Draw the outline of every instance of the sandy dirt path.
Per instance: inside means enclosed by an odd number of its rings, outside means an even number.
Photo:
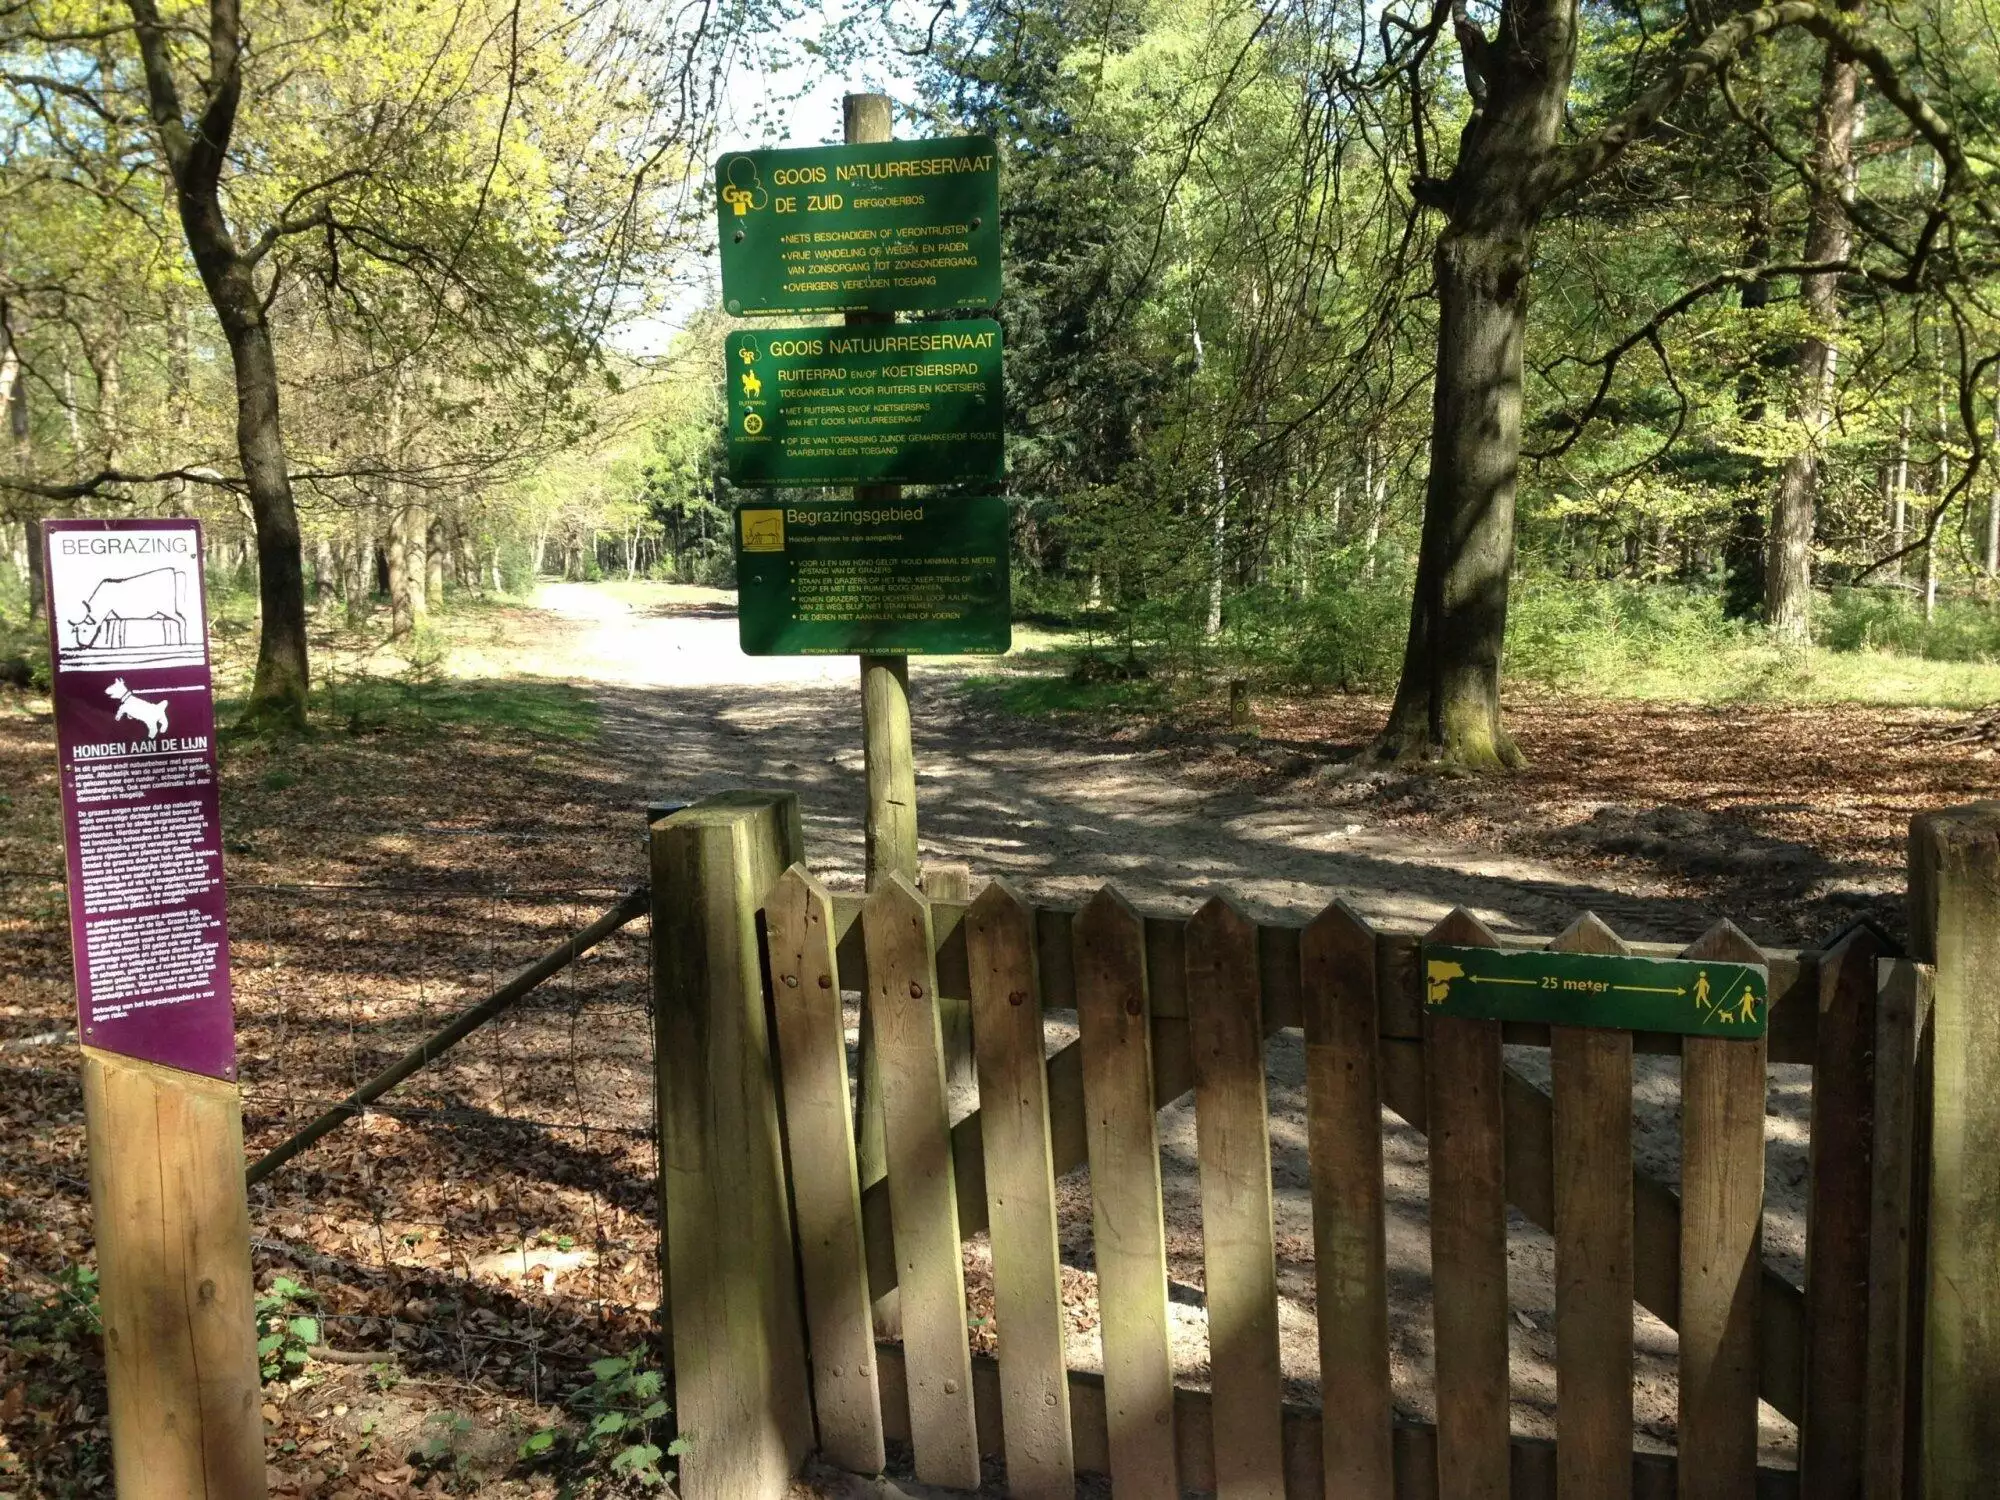
[[[1415,929],[1464,904],[1499,930],[1552,933],[1588,907],[1633,939],[1693,938],[1712,918],[1693,904],[1594,885],[1552,865],[1418,839],[1351,809],[1334,812],[1287,794],[1202,789],[1178,774],[1167,752],[1107,744],[969,711],[951,688],[969,664],[917,660],[912,671],[921,837],[925,858],[968,862],[976,877],[1004,876],[1037,900],[1079,900],[1108,880],[1141,907],[1186,910],[1225,890],[1258,915],[1305,919],[1339,896],[1376,922]],[[794,787],[802,794],[813,865],[835,886],[860,883],[862,792],[857,666],[855,658],[750,658],[738,651],[731,595],[718,591],[674,589],[663,607],[633,608],[597,585],[553,584],[535,602],[569,624],[505,665],[594,686],[605,715],[605,749],[631,784],[633,799],[686,799],[745,785]]]
[[[1034,900],[1078,903],[1109,881],[1143,910],[1186,913],[1221,891],[1259,917],[1304,921],[1338,896],[1380,925],[1420,930],[1461,904],[1497,930],[1552,934],[1589,908],[1629,938],[1690,941],[1714,918],[1695,903],[1607,887],[1556,866],[1417,837],[1358,810],[1314,805],[1299,793],[1204,788],[1189,780],[1172,755],[976,712],[951,688],[975,664],[916,661],[912,673],[923,855],[970,864],[976,882],[1002,875]],[[635,803],[757,785],[799,790],[813,868],[834,886],[860,887],[862,781],[856,661],[852,658],[746,658],[737,648],[731,596],[716,591],[664,590],[662,604],[634,608],[597,586],[549,585],[536,601],[565,624],[505,666],[590,685],[604,712],[603,754]],[[1273,1038],[1268,1055],[1283,1367],[1291,1396],[1316,1403],[1318,1376],[1302,1042],[1289,1032]],[[1423,1136],[1384,1112],[1394,1380],[1399,1407],[1412,1416],[1433,1417],[1427,1150]],[[1205,1386],[1208,1361],[1194,1111],[1186,1098],[1159,1115],[1177,1381]],[[1510,1214],[1509,1269],[1515,1431],[1554,1436],[1554,1252],[1549,1235]],[[1803,1272],[1806,1070],[1773,1068],[1765,1253],[1796,1281]],[[1099,1369],[1087,1169],[1059,1183],[1071,1367]],[[1643,1057],[1636,1064],[1634,1149],[1638,1165],[1673,1185],[1679,1180],[1678,1061]],[[1658,1320],[1635,1310],[1637,1444],[1671,1451],[1676,1423],[1676,1336]],[[967,1284],[975,1309],[990,1312],[990,1260],[983,1232],[967,1245]],[[1788,1463],[1795,1431],[1765,1407],[1765,1461]],[[1510,1047],[1509,1064],[1546,1089],[1547,1053]],[[1051,1012],[1052,1041],[1074,1036],[1072,1017]]]

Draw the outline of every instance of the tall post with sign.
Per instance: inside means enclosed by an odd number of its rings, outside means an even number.
[[[870,890],[896,873],[915,884],[920,877],[912,726],[907,655],[862,654],[860,664],[865,787],[864,839],[866,882]],[[892,101],[884,95],[852,94],[844,102],[844,141],[850,145],[884,143],[892,139]],[[902,498],[899,485],[865,485],[854,490],[858,502],[894,502]],[[850,328],[895,322],[895,313],[853,312],[845,318]]]
[[[915,882],[919,865],[908,655],[1004,653],[1011,644],[1007,509],[1001,496],[970,487],[996,485],[1003,473],[1002,327],[990,317],[897,324],[898,312],[961,313],[995,308],[1001,288],[997,149],[988,136],[895,142],[887,96],[847,95],[842,146],[728,151],[716,163],[716,208],[725,311],[744,318],[843,313],[845,325],[737,330],[727,340],[728,475],[735,486],[854,486],[852,500],[745,500],[734,516],[741,648],[748,654],[857,654],[860,663],[865,785],[865,868],[871,889],[897,873]],[[856,1150],[864,1184],[882,1174],[881,1085],[869,1018],[863,1013]],[[969,1031],[945,1017],[954,1058],[970,1072]],[[903,485],[965,487],[905,501]],[[893,1291],[876,1308],[884,1327],[893,1327]]]
[[[237,1081],[199,524],[190,520],[125,519],[44,522],[51,653],[85,1105],[115,1478],[119,1500],[177,1500],[191,1496],[263,1497],[267,1495],[239,1093]]]

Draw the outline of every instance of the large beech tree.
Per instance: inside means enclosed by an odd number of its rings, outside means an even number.
[[[1787,496],[1771,560],[1789,581],[1814,548],[1812,445],[1841,410],[1834,353],[1834,310],[1858,288],[1921,293],[1933,311],[1991,275],[1977,182],[1939,111],[1982,110],[1992,63],[1975,48],[1959,76],[1939,66],[1938,15],[1884,15],[1880,45],[1861,25],[1858,0],[1792,0],[1732,8],[1691,0],[1396,0],[1364,8],[1306,0],[1114,0],[1107,6],[969,0],[906,45],[932,57],[927,90],[940,116],[990,130],[1007,141],[1008,330],[1015,487],[1085,519],[1054,534],[1171,660],[1214,595],[1189,560],[1215,561],[1238,599],[1244,641],[1292,643],[1303,681],[1378,681],[1374,649],[1372,581],[1400,561],[1401,526],[1385,526],[1385,485],[1424,503],[1394,707],[1374,748],[1378,759],[1498,768],[1519,760],[1501,718],[1501,687],[1524,455],[1537,459],[1536,516],[1587,533],[1579,578],[1603,577],[1600,543],[1616,536],[1627,576],[1697,577],[1718,552],[1710,519]],[[1880,149],[1900,158],[1887,205],[1848,201],[1852,125],[1859,88],[1879,96]],[[1759,191],[1765,230],[1746,237],[1711,143],[1748,143],[1776,180]],[[1555,274],[1562,299],[1531,319],[1536,282]],[[1672,562],[1662,535],[1675,509],[1682,515]],[[1205,358],[1182,356],[1190,327],[1201,332]],[[1870,326],[1880,355],[1888,315],[1880,305]],[[1698,367],[1684,385],[1671,344]]]
[[[1461,0],[1451,17],[1472,106],[1450,174],[1417,183],[1417,196],[1447,218],[1434,255],[1439,317],[1429,473],[1408,643],[1394,705],[1376,750],[1384,760],[1439,760],[1482,770],[1519,764],[1520,755],[1502,722],[1500,694],[1520,463],[1523,359],[1537,231],[1556,204],[1606,172],[1688,94],[1708,86],[1749,43],[1787,28],[1803,28],[1822,40],[1833,58],[1858,65],[1946,162],[1940,206],[1973,186],[1951,129],[1902,79],[1891,59],[1839,9],[1799,0],[1743,10],[1715,23],[1697,43],[1693,32],[1707,11],[1692,3],[1684,20],[1690,43],[1663,58],[1656,78],[1620,115],[1582,141],[1563,140],[1580,21],[1577,0],[1502,0],[1491,33],[1472,22]],[[1822,227],[1841,208],[1838,192],[1818,195],[1807,264],[1761,271],[1802,275],[1821,290],[1846,267],[1843,255],[1812,257],[1845,244]],[[1442,7],[1427,30],[1412,32],[1414,61],[1403,76],[1421,77],[1421,56],[1445,27]]]

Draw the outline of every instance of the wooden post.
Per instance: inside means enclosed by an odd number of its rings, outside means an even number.
[[[1914,956],[1934,964],[1931,1034],[1933,1069],[1922,1406],[1922,1490],[1929,1500],[1968,1500],[2000,1494],[2000,802],[1990,801],[1917,817],[1910,838],[1909,916]]]
[[[865,655],[860,658],[866,799],[864,833],[867,886],[872,889],[895,873],[914,884],[919,880],[916,804],[907,657]],[[892,102],[887,95],[850,94],[844,100],[844,143],[851,145],[885,143],[892,139]],[[857,486],[853,494],[860,501],[894,502],[901,499],[900,485]],[[894,323],[894,313],[847,313],[849,327]]]
[[[660,1134],[663,1312],[669,1314],[678,1426],[688,1446],[680,1465],[678,1492],[686,1500],[773,1500],[785,1494],[813,1439],[793,1229],[784,1170],[779,1110],[757,919],[758,907],[802,849],[797,798],[785,794],[733,793],[712,797],[656,822],[651,827],[656,1074]]]
[[[899,655],[862,655],[860,663],[865,789],[864,850],[866,886],[871,891],[895,874],[914,884],[920,880],[914,763],[907,656]],[[863,1186],[881,1178],[886,1170],[881,1081],[870,1009],[864,1001],[860,1025],[856,1117],[857,1165]],[[884,94],[849,94],[843,101],[843,141],[848,145],[884,143],[893,139],[892,100]],[[876,1302],[877,1335],[894,1338],[900,1331],[898,1294],[893,1289]],[[893,502],[901,500],[900,485],[856,486],[853,497],[860,501]],[[855,312],[844,317],[849,327],[894,323],[894,313]]]
[[[267,1494],[239,1090],[233,1083],[85,1047],[83,1081],[116,1489],[119,1500],[193,1500],[223,1496],[257,1500]]]

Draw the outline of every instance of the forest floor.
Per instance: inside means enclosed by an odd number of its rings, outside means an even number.
[[[1694,708],[1527,697],[1511,706],[1532,769],[1502,782],[1351,775],[1342,765],[1383,705],[1346,697],[1258,701],[1252,731],[1228,729],[1219,704],[1196,696],[1168,715],[1022,717],[999,706],[991,663],[935,662],[914,669],[926,859],[962,860],[1045,901],[1072,901],[1110,879],[1143,909],[1186,911],[1220,889],[1260,916],[1301,920],[1338,895],[1381,924],[1417,930],[1463,904],[1503,931],[1552,933],[1588,907],[1629,937],[1687,941],[1725,913],[1771,946],[1809,944],[1862,913],[1898,927],[1902,834],[1913,811],[1993,794],[2000,772],[1989,744],[1954,737],[1964,714],[1832,707]],[[799,789],[813,866],[836,886],[860,882],[860,752],[851,660],[743,659],[723,593],[558,586],[534,609],[488,606],[445,618],[450,658],[406,664],[357,635],[328,628],[316,643],[331,680],[306,741],[226,747],[224,810],[247,1129],[253,1153],[268,1147],[643,877],[643,804],[749,784]],[[552,1494],[557,1475],[516,1461],[522,1441],[607,1397],[590,1361],[642,1351],[656,1297],[644,932],[634,927],[252,1194],[260,1288],[289,1276],[316,1348],[266,1389],[278,1493],[324,1500],[423,1493]],[[87,1189],[74,1061],[52,730],[47,699],[11,689],[0,700],[0,1455],[0,1498],[106,1494],[101,1381],[89,1315]],[[1287,1373],[1294,1395],[1312,1396],[1310,1258],[1296,1043],[1278,1039],[1270,1059]],[[1386,1155],[1397,1179],[1398,1401],[1414,1416],[1429,1408],[1422,1137],[1391,1124]],[[1162,1115],[1179,1375],[1199,1384],[1206,1364],[1191,1109]],[[1546,1432],[1553,1392],[1548,1243],[1518,1220],[1510,1239],[1519,1430]],[[1769,1251],[1798,1275],[1806,1082],[1774,1069]],[[1087,1178],[1063,1182],[1067,1280],[1079,1304],[1075,1363],[1093,1363]],[[1667,1067],[1640,1079],[1638,1149],[1649,1168],[1674,1181],[1678,1081]],[[1672,1445],[1671,1333],[1641,1320],[1641,1426],[1651,1443]],[[988,1286],[983,1235],[967,1249],[975,1301]],[[1788,1425],[1766,1420],[1767,1458],[1785,1460]],[[220,643],[229,682],[246,646],[235,634]]]

